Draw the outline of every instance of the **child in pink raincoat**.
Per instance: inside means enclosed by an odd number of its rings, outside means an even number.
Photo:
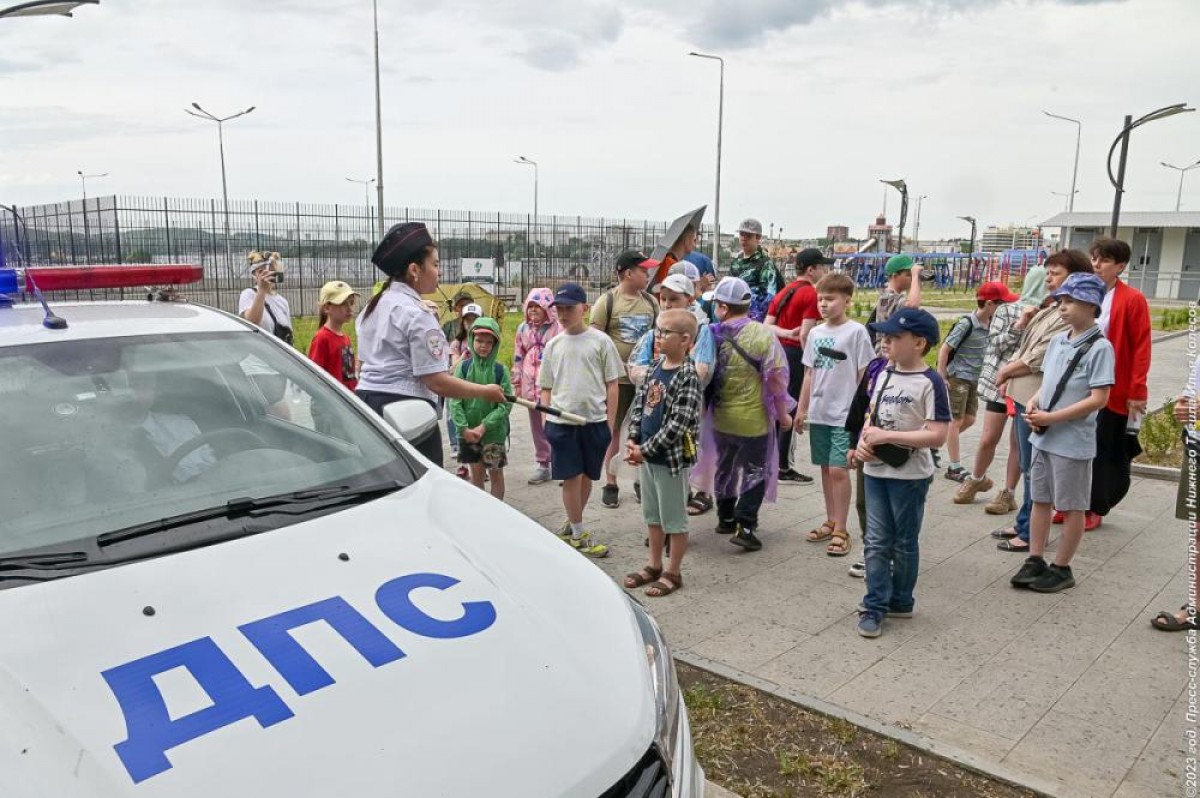
[[[545,345],[561,331],[553,304],[553,292],[548,288],[536,288],[531,290],[524,303],[524,320],[517,329],[514,345],[513,384],[517,396],[534,401],[539,401],[538,377],[541,367]],[[533,440],[537,467],[528,484],[535,485],[550,481],[551,448],[544,432],[544,417],[537,411],[529,410],[530,427]]]

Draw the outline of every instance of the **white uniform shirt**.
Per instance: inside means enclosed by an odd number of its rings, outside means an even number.
[[[1110,289],[1106,291],[1103,298],[1101,308],[1101,314],[1097,322],[1101,329],[1103,335],[1107,337],[1112,308],[1114,291]]]
[[[436,317],[427,310],[419,294],[403,282],[394,282],[380,298],[371,316],[360,314],[356,321],[359,355],[362,365],[358,389],[422,398],[436,404],[439,397],[422,383],[419,377],[449,371],[448,359],[449,345]]]

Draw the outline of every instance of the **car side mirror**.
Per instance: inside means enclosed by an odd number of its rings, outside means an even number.
[[[423,439],[432,431],[437,431],[438,420],[436,412],[429,403],[419,400],[394,401],[383,409],[383,417],[404,439],[413,444]]]

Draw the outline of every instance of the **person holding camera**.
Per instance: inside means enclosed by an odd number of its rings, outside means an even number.
[[[1097,414],[1106,404],[1115,379],[1115,352],[1098,324],[1106,289],[1104,282],[1093,274],[1072,274],[1051,296],[1059,299],[1058,312],[1070,329],[1053,337],[1043,360],[1044,377],[1040,391],[1031,399],[1024,418],[1030,426],[1032,451],[1029,479],[1032,500],[1030,556],[1011,581],[1012,586],[1044,593],[1057,592],[1075,586],[1070,564],[1084,533],[1084,515],[1090,506],[1093,462],[1097,452]],[[1053,564],[1047,565],[1043,557],[1055,508],[1064,514],[1064,526]]]
[[[255,287],[244,289],[239,298],[238,312],[241,317],[252,323],[261,327],[290,345],[293,343],[293,330],[288,300],[277,292],[277,286],[283,279],[283,269],[279,253],[252,251],[246,258]]]

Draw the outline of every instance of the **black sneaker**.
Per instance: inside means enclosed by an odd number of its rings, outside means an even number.
[[[1047,572],[1048,567],[1043,557],[1029,556],[1020,570],[1011,578],[1010,583],[1013,587],[1026,588],[1030,586]]]
[[[799,484],[810,484],[814,481],[812,477],[802,474],[791,468],[779,472],[778,478],[780,482],[789,482]]]
[[[1070,567],[1050,564],[1044,573],[1028,586],[1030,590],[1041,593],[1052,593],[1074,587],[1075,581]]]
[[[601,500],[604,507],[611,508],[617,508],[619,505],[619,489],[617,485],[607,485],[603,486]]]
[[[731,520],[727,521],[723,519],[718,518],[717,526],[715,530],[716,534],[724,535],[733,534],[737,531],[737,525],[735,520]]]
[[[759,551],[762,547],[761,541],[755,536],[753,527],[748,527],[738,524],[736,533],[729,542],[750,552]]]

